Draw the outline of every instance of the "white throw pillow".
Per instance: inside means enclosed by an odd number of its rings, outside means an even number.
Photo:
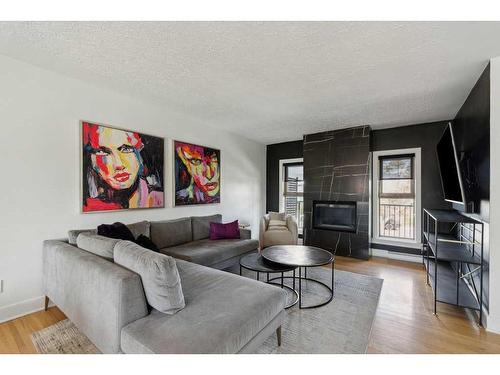
[[[269,225],[269,227],[274,226],[285,226],[285,227],[287,226],[286,221],[280,220],[270,220]]]
[[[271,221],[276,220],[285,221],[286,217],[285,213],[269,212],[268,214],[270,222]]]

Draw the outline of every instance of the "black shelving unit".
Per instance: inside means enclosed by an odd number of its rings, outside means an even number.
[[[454,305],[478,311],[479,315],[479,324],[482,325],[483,265],[483,240],[484,224],[480,221],[464,215],[457,211],[451,210],[423,209],[422,244],[422,261],[427,273],[427,284],[431,286],[434,292],[434,314],[437,314],[437,302]],[[447,223],[452,226],[448,233],[439,232],[440,223]],[[474,278],[475,273],[480,278],[478,287]],[[479,234],[475,233],[478,225],[481,229]],[[481,242],[476,237],[481,235]]]

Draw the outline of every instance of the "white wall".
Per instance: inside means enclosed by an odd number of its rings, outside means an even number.
[[[487,324],[489,330],[500,333],[500,170],[499,166],[500,154],[500,57],[491,59],[490,82],[490,88],[491,92],[490,99],[490,156],[491,160],[490,167],[490,227],[491,229],[489,233],[490,237],[489,290],[489,312]]]
[[[65,237],[69,228],[95,228],[98,224],[119,221],[128,223],[144,219],[153,220],[221,213],[224,221],[236,219],[250,223],[256,238],[259,218],[263,212],[265,200],[265,146],[230,133],[214,130],[201,120],[132,98],[11,59],[0,56],[0,131],[1,172],[0,191],[0,278],[3,282],[3,291],[0,295],[0,321],[41,308],[42,297],[42,240]],[[80,215],[79,162],[79,121],[82,119],[109,124],[166,138],[167,143],[165,168],[167,208]],[[172,161],[170,143],[171,138],[213,146],[221,150],[221,203],[216,205],[181,207],[172,207]]]

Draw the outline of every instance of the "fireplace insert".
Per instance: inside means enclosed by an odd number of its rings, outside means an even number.
[[[313,203],[313,228],[317,229],[350,232],[357,232],[357,206],[355,201],[319,201],[315,200]]]

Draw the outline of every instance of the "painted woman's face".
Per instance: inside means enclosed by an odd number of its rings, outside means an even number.
[[[219,177],[219,161],[216,153],[206,149],[204,150],[209,152],[203,152],[202,147],[191,147],[185,144],[180,147],[178,147],[177,152],[179,156],[188,170],[198,188],[211,197],[216,196],[218,193],[220,188]]]
[[[93,151],[91,157],[92,167],[111,188],[116,190],[129,189],[135,182],[142,170],[142,159],[138,150],[135,146],[138,141],[133,133],[115,129],[100,127],[97,136],[97,145],[93,145]]]

